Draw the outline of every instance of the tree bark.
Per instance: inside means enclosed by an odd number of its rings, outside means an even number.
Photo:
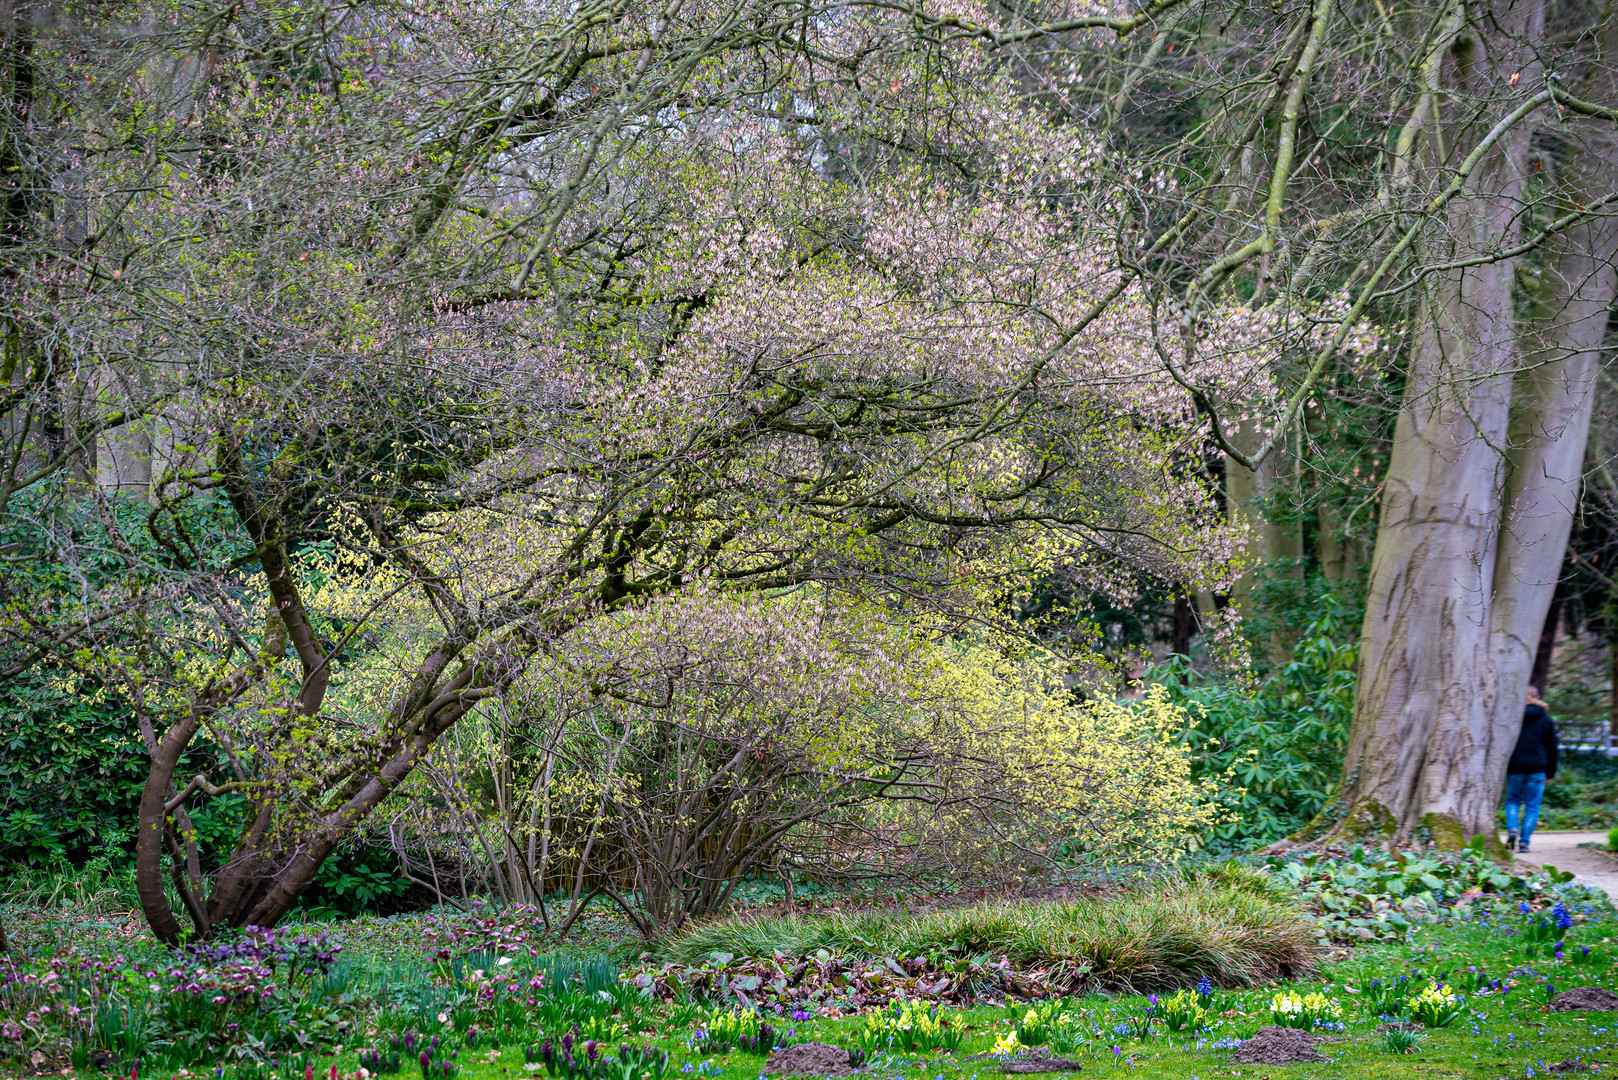
[[[1233,582],[1230,599],[1244,620],[1256,612],[1253,594],[1257,571],[1263,567],[1268,575],[1302,579],[1303,538],[1300,523],[1283,520],[1284,507],[1278,505],[1290,495],[1297,461],[1288,446],[1271,453],[1256,472],[1227,457],[1224,466],[1227,512],[1233,522],[1248,520],[1250,531],[1246,547],[1247,563],[1243,573]],[[1271,626],[1264,636],[1264,650],[1272,665],[1286,662],[1296,639],[1283,627]],[[1264,433],[1247,424],[1239,434],[1246,444],[1240,448],[1247,452],[1256,451]]]
[[[1514,266],[1507,260],[1438,273],[1422,300],[1384,493],[1361,639],[1361,672],[1338,806],[1345,813],[1337,829],[1350,836],[1408,836],[1423,830],[1447,846],[1491,829],[1497,789],[1494,728],[1502,699],[1490,629],[1508,464],[1501,450],[1508,435],[1517,352]],[[1464,258],[1517,243],[1526,190],[1529,129],[1521,124],[1487,150],[1467,193],[1450,204],[1445,221],[1454,250],[1440,252],[1445,259]],[[1528,46],[1542,35],[1542,5],[1504,1],[1474,13],[1476,24],[1457,28],[1444,59],[1448,84],[1462,97],[1483,99],[1498,86],[1538,78]],[[1453,120],[1443,126],[1454,157],[1472,150],[1462,139],[1480,133]]]
[[[1189,655],[1194,626],[1193,612],[1190,598],[1182,592],[1175,597],[1172,613],[1172,629],[1171,650],[1178,655]]]
[[[1554,592],[1540,635],[1528,683],[1542,692],[1547,688],[1549,668],[1553,660],[1555,646],[1558,635],[1563,599],[1560,587]]]
[[[1415,352],[1395,441],[1362,636],[1362,674],[1345,768],[1340,833],[1405,837],[1424,832],[1444,846],[1460,846],[1476,835],[1494,836],[1495,807],[1521,720],[1525,688],[1557,582],[1579,493],[1600,347],[1614,294],[1618,225],[1599,216],[1570,229],[1553,243],[1539,306],[1517,346],[1511,267],[1505,262],[1462,270],[1438,284]],[[1466,253],[1514,244],[1522,202],[1527,130],[1502,144],[1473,198],[1452,223]],[[1569,208],[1618,183],[1612,130],[1591,128],[1559,178]],[[1464,82],[1530,72],[1530,60],[1480,38],[1474,49],[1486,58]],[[1506,9],[1495,16],[1506,43],[1536,40],[1540,11]],[[1609,100],[1614,86],[1607,70],[1593,67],[1583,91]]]

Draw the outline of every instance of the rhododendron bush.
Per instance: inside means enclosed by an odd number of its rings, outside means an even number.
[[[66,237],[43,208],[31,210],[33,271],[17,291],[53,312],[50,336],[30,314],[30,355],[98,421],[22,443],[1,500],[19,544],[79,568],[5,608],[8,665],[52,664],[65,683],[131,701],[151,763],[137,834],[137,877],[147,917],[160,938],[181,934],[163,885],[170,872],[196,933],[279,919],[337,845],[386,804],[397,834],[474,839],[489,886],[525,900],[564,882],[575,903],[605,891],[653,932],[723,905],[740,876],[765,865],[856,877],[897,871],[1038,873],[1086,858],[1155,858],[1174,851],[1209,813],[1171,734],[1186,721],[1158,697],[1127,708],[1066,685],[1074,658],[1046,653],[1011,612],[1038,580],[1126,596],[1146,578],[1223,589],[1242,539],[1200,477],[1207,396],[1273,406],[1276,370],[1332,335],[1338,308],[1208,302],[1176,315],[1139,265],[1161,251],[1131,222],[1141,197],[1171,182],[1113,170],[1101,137],[1057,116],[981,43],[919,39],[914,19],[875,7],[825,14],[702,5],[675,13],[633,5],[271,11],[244,4],[219,21],[171,11],[116,39],[41,38],[90,79],[62,84],[70,120],[105,152],[65,173],[99,216],[92,237]],[[220,866],[204,865],[187,805],[228,794],[244,799],[239,840]],[[68,444],[99,446],[100,487],[45,484],[75,460]],[[419,817],[428,802],[461,819],[448,833]],[[1372,348],[1350,319],[1336,343]]]

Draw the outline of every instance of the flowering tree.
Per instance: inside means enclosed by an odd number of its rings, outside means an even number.
[[[1148,24],[1086,12],[1037,33],[989,31],[969,15],[750,2],[692,8],[600,4],[434,14],[382,6],[145,15],[112,33],[78,22],[11,28],[52,89],[14,81],[13,106],[53,109],[60,140],[27,128],[37,182],[10,221],[22,267],[7,304],[23,378],[8,400],[8,550],[74,568],[63,580],[8,581],[7,665],[51,662],[132,702],[151,761],[136,838],[139,893],[155,933],[172,941],[181,930],[161,887],[166,865],[196,931],[277,920],[339,842],[404,783],[462,718],[508,695],[538,666],[567,673],[632,725],[669,702],[679,669],[694,662],[675,649],[624,681],[589,656],[639,618],[686,603],[693,641],[734,633],[732,598],[793,593],[938,642],[1014,635],[1006,604],[1037,578],[1063,573],[1085,587],[1124,587],[1141,572],[1219,590],[1240,539],[1197,474],[1205,417],[1222,401],[1271,402],[1296,348],[1345,349],[1359,341],[1358,311],[1297,301],[1254,309],[1221,292],[1239,265],[1211,265],[1184,305],[1163,287],[1198,250],[1159,216],[1184,196],[1174,183],[1119,166],[1105,132],[1068,122],[1049,102],[1075,75],[1017,47],[1038,37],[1089,50]],[[1118,746],[1152,747],[1156,734],[1117,713],[1063,711],[1048,680],[982,657],[930,687],[953,703],[930,747],[967,800],[950,814],[1033,851],[1029,821],[1076,805],[1035,756],[986,746],[1007,702],[1041,702],[1031,741],[1062,758],[1105,729]],[[202,866],[188,801],[230,793],[246,800],[240,838],[221,868]],[[1142,788],[1137,809],[1156,822],[1170,814]],[[902,760],[913,731],[867,760]],[[146,501],[138,512],[108,491],[127,485]],[[1152,776],[1146,756],[1107,775]],[[849,714],[833,694],[817,723]]]

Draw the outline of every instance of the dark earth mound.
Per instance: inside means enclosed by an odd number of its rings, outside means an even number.
[[[1233,1053],[1231,1061],[1238,1064],[1280,1064],[1323,1061],[1328,1059],[1315,1050],[1315,1045],[1323,1040],[1322,1036],[1314,1035],[1295,1029],[1276,1026],[1259,1028],[1252,1038],[1244,1041]]]
[[[1032,1074],[1079,1071],[1083,1067],[1078,1061],[1048,1055],[1041,1050],[1033,1053],[1004,1063],[1001,1068],[1002,1073],[1013,1074]]]
[[[849,1063],[849,1056],[846,1050],[822,1042],[808,1042],[776,1049],[766,1061],[761,1072],[767,1075],[792,1076],[848,1076],[854,1072]]]
[[[1618,995],[1606,989],[1595,987],[1576,987],[1556,995],[1550,1006],[1556,1011],[1618,1011]]]

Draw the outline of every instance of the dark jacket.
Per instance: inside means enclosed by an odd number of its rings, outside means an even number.
[[[1548,780],[1554,777],[1557,769],[1559,747],[1554,723],[1543,706],[1531,704],[1526,707],[1521,731],[1508,765],[1508,774],[1528,774],[1544,772]]]

